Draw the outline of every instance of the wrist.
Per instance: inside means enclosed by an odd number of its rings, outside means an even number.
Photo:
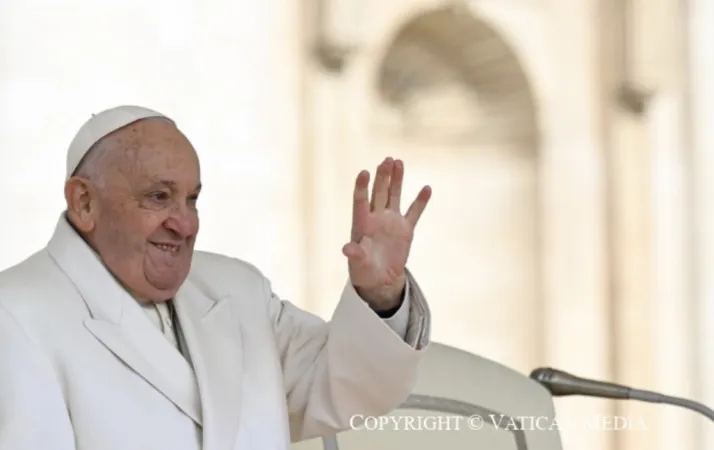
[[[388,286],[383,286],[376,288],[366,288],[355,286],[355,289],[358,294],[374,311],[380,315],[386,315],[391,316],[398,310],[403,303],[406,289],[406,277],[403,276],[394,283]]]

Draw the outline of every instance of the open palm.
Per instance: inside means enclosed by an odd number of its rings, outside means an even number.
[[[390,307],[402,291],[405,283],[405,269],[412,243],[415,228],[431,196],[431,190],[427,185],[422,189],[403,216],[400,209],[401,192],[404,174],[403,161],[387,158],[378,166],[373,186],[371,202],[369,196],[370,173],[366,171],[360,172],[355,183],[351,241],[343,247],[343,252],[348,259],[350,281],[373,307]]]

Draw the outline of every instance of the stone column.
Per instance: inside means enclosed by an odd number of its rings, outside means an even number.
[[[643,57],[640,77],[657,90],[648,108],[648,121],[649,150],[651,154],[652,254],[652,334],[654,378],[650,388],[682,397],[694,397],[696,388],[696,336],[694,324],[696,319],[693,278],[693,254],[691,168],[689,126],[686,78],[686,11],[681,2],[676,0],[664,0],[656,3],[645,2],[640,4],[638,15],[647,19],[640,36]],[[662,450],[674,448],[697,449],[697,422],[690,413],[679,408],[654,405],[643,406],[657,412],[659,429],[647,431],[655,440],[642,443]],[[649,82],[645,74],[653,78]]]
[[[695,254],[696,270],[696,290],[697,316],[698,320],[697,357],[699,364],[699,385],[698,400],[714,407],[714,214],[714,47],[712,43],[714,39],[714,3],[709,0],[688,0],[688,9],[689,76],[692,113],[692,132],[693,171],[695,199],[694,205],[696,240]],[[710,422],[702,422],[702,438],[701,449],[714,449],[714,428]]]
[[[642,3],[635,1],[613,3],[613,22],[622,26],[620,40],[603,31],[603,39],[611,42],[602,55],[612,64],[607,92],[611,95],[619,89],[618,101],[609,106],[607,114],[611,187],[612,221],[611,267],[614,281],[612,291],[614,334],[615,380],[624,384],[686,396],[691,392],[692,354],[690,284],[687,172],[688,168],[683,76],[681,12],[677,3],[669,0]],[[693,448],[693,429],[686,413],[671,408],[634,402],[617,402],[615,411],[627,421],[641,421],[647,428],[646,432],[627,430],[616,434],[618,449],[641,448],[654,449]],[[644,100],[641,111],[637,108],[639,100]]]
[[[597,56],[598,23],[593,19],[593,11],[597,11],[597,1],[549,1],[548,34],[553,43],[554,66],[559,69],[552,76],[550,89],[541,106],[544,112],[544,144],[541,167],[544,244],[547,252],[544,267],[546,308],[544,329],[546,333],[546,362],[585,377],[606,378],[610,375],[609,316],[605,201],[606,197],[604,146],[599,114],[604,99],[599,86],[599,62]],[[589,398],[561,398],[555,400],[558,416],[577,425],[562,430],[563,448],[596,449],[610,449],[612,433],[602,432],[598,427],[588,428],[582,425],[599,417],[612,415],[610,402]]]
[[[361,51],[361,41],[349,33],[343,36],[335,18],[321,15],[336,13],[331,8],[320,11],[320,2],[313,2],[304,10],[304,43],[310,50],[305,66],[303,85],[303,115],[305,123],[305,143],[302,156],[303,184],[306,195],[306,227],[307,305],[309,310],[327,319],[331,316],[348,277],[347,260],[341,252],[342,246],[348,242],[350,234],[354,181],[358,172],[349,162],[351,151],[361,151],[350,134],[349,123],[353,114],[349,73],[353,56],[351,51],[341,55],[341,44],[355,45],[354,51]],[[339,2],[325,2],[337,8],[354,6]],[[373,176],[374,167],[368,167]],[[339,37],[345,37],[344,43]]]

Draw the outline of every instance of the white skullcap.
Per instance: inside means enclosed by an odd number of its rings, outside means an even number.
[[[143,107],[126,105],[109,109],[93,115],[88,121],[84,123],[70,144],[67,155],[67,165],[66,180],[71,177],[88,151],[100,140],[115,131],[142,119],[151,118],[162,118],[171,121],[168,117],[158,112]]]

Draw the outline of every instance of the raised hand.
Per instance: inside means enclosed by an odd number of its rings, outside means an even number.
[[[358,293],[374,310],[388,310],[398,305],[406,282],[405,270],[414,234],[414,230],[431,196],[430,186],[424,186],[403,216],[400,209],[401,195],[404,173],[403,161],[387,158],[378,166],[373,186],[371,202],[369,196],[369,187],[370,175],[368,171],[360,171],[355,184],[351,241],[343,247],[343,253],[348,258],[349,276]]]

